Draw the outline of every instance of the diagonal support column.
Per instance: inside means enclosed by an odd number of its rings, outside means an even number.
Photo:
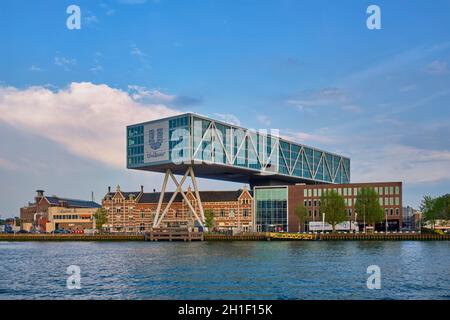
[[[156,214],[154,220],[153,227],[158,228],[169,210],[178,193],[180,193],[201,226],[204,226],[205,218],[203,208],[201,201],[197,183],[193,170],[191,166],[189,166],[180,182],[178,182],[176,178],[170,169],[167,170],[165,176],[162,191],[159,200]],[[194,207],[191,202],[187,197],[182,188],[188,176],[190,176],[194,186],[195,198],[199,206],[200,216],[197,213]],[[171,198],[164,209],[160,215],[160,213],[164,197],[164,193],[167,185],[167,181],[169,176],[171,177],[173,181],[176,186],[176,189]]]

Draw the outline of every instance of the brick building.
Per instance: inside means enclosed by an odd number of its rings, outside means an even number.
[[[142,232],[150,229],[153,223],[153,219],[155,215],[160,194],[160,192],[144,193],[142,185],[140,191],[132,192],[126,192],[121,190],[119,185],[115,192],[111,192],[110,187],[102,202],[102,206],[107,210],[108,222],[104,227],[111,232]],[[230,230],[251,231],[253,228],[253,199],[252,194],[245,186],[243,189],[232,191],[204,191],[200,192],[200,196],[204,210],[212,210],[214,214],[214,229],[219,230]],[[194,217],[187,204],[179,193],[175,199],[162,223],[162,227],[195,227]],[[186,195],[196,210],[198,205],[194,195],[190,188],[186,191]],[[167,191],[164,195],[162,210],[163,210],[174,193]]]
[[[385,213],[388,223],[388,230],[399,230],[402,225],[402,182],[376,182],[372,183],[357,183],[341,184],[311,185],[301,184],[285,186],[263,187],[255,187],[255,231],[270,231],[275,230],[293,232],[298,232],[299,226],[298,219],[294,213],[295,209],[299,204],[303,204],[308,210],[308,221],[301,228],[301,232],[306,230],[309,221],[322,221],[322,216],[320,213],[320,197],[324,191],[333,189],[344,198],[349,222],[354,223],[355,219],[361,229],[363,225],[364,218],[362,213],[356,213],[354,208],[359,190],[363,187],[373,188],[377,193],[379,197],[379,202]],[[376,230],[385,231],[385,222],[375,225]]]
[[[29,231],[34,228],[44,231],[52,231],[55,229],[55,222],[52,217],[56,216],[61,219],[63,217],[57,213],[59,212],[70,211],[70,209],[87,209],[92,217],[93,212],[101,206],[93,201],[88,201],[75,199],[63,198],[56,196],[48,196],[44,195],[44,190],[37,190],[34,202],[29,202],[27,206],[20,208],[20,217],[22,229]],[[87,221],[83,218],[81,222],[84,224],[77,229],[83,228],[89,224],[84,223]],[[61,226],[66,226],[65,221],[57,221],[56,223],[61,223]],[[72,221],[71,224],[78,222],[76,221]],[[92,226],[92,222],[88,225]],[[53,208],[52,211],[48,209]],[[88,214],[86,211],[84,215]],[[76,229],[75,225],[72,226]]]

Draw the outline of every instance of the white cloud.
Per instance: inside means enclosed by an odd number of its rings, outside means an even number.
[[[56,65],[61,67],[66,71],[70,71],[70,67],[76,64],[76,61],[77,60],[68,58],[56,56],[54,59],[55,66]]]
[[[19,166],[14,163],[11,161],[7,159],[0,158],[0,169],[2,169],[10,171],[14,171],[19,169]]]
[[[99,22],[98,18],[94,15],[89,15],[84,18],[84,22],[88,25],[96,23],[100,23]]]
[[[424,71],[429,74],[436,75],[442,75],[447,73],[448,71],[448,66],[446,62],[436,60],[428,64],[424,69]]]
[[[321,90],[307,94],[302,94],[300,98],[288,99],[286,103],[295,107],[302,111],[312,109],[317,107],[338,106],[345,104],[348,104],[350,100],[347,94],[340,89],[331,87],[329,88],[325,88]]]
[[[43,71],[43,69],[38,66],[34,65],[32,65],[29,69],[29,71],[38,72]]]
[[[311,134],[303,132],[299,132],[287,131],[287,133],[281,136],[285,139],[301,143],[313,143],[311,142],[317,143],[330,144],[332,143],[336,140],[329,135],[323,134]]]
[[[172,103],[176,98],[176,96],[167,94],[155,89],[149,89],[145,87],[136,85],[129,85],[128,87],[130,91],[132,99],[139,100],[151,101],[155,103]]]
[[[417,183],[434,182],[447,179],[450,179],[450,152],[444,151],[429,150],[401,145],[395,144],[387,144],[383,147],[375,150],[364,150],[364,148],[359,149],[352,159],[352,171],[355,173],[352,178],[352,182],[361,181],[403,181],[406,183]]]
[[[178,114],[179,112],[162,104],[145,104],[134,100],[127,92],[104,85],[98,85],[87,82],[81,83],[72,83],[66,88],[56,91],[52,91],[44,87],[30,87],[23,90],[12,87],[0,87],[0,121],[6,123],[15,128],[55,141],[72,153],[85,158],[92,159],[109,166],[120,168],[125,168],[125,160],[126,146],[125,129],[126,125]]]
[[[233,114],[229,114],[215,113],[215,117],[216,116],[221,120],[227,123],[232,124],[238,126],[242,125],[241,124],[240,120],[234,115]]]
[[[135,55],[140,57],[144,57],[147,55],[142,51],[135,45],[133,45],[131,50],[130,53],[131,55]]]
[[[271,124],[271,120],[268,116],[264,115],[257,115],[257,117],[256,118],[258,122],[266,126],[270,126]]]

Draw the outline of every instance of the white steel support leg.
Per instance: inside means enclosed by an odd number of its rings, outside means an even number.
[[[159,227],[163,219],[167,213],[169,209],[180,189],[187,177],[189,172],[189,169],[184,175],[179,185],[176,190],[173,194],[167,205],[163,211],[156,224],[155,227]],[[171,170],[169,168],[167,171],[169,176],[171,174]]]
[[[166,188],[169,176],[170,170],[166,170],[162,188],[161,190],[159,199],[155,216],[153,220],[153,227],[156,227],[157,222],[159,217],[159,215],[163,201]]]
[[[190,209],[191,210],[202,227],[204,226],[204,222],[200,219],[191,203],[185,194],[180,185],[180,191],[179,191],[188,205]],[[170,174],[173,180],[177,187],[177,189],[179,185],[176,179],[172,173]]]
[[[162,193],[161,193],[154,221],[153,227],[155,228],[159,227],[162,221],[166,215],[170,208],[178,193],[180,193],[188,206],[195,216],[196,219],[203,228],[205,222],[205,218],[203,208],[201,201],[197,183],[192,167],[189,167],[179,183],[169,168],[166,172],[166,175],[164,180]],[[200,216],[196,213],[196,211],[194,207],[182,189],[188,175],[190,176],[194,186],[195,198],[199,206]],[[176,189],[171,198],[162,212],[160,216],[160,212],[163,200],[163,194],[166,188],[167,182],[169,176],[171,177],[176,186]]]
[[[194,171],[191,166],[190,169],[191,177],[193,184],[197,202],[199,207],[201,218],[202,216],[202,221],[206,221],[203,208],[202,203],[200,197],[198,186],[196,180],[195,173],[194,175]]]

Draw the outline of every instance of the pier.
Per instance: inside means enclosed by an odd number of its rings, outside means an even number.
[[[167,229],[159,228],[157,229],[153,229],[146,233],[145,234],[144,239],[147,241],[182,241],[186,242],[197,241],[204,241],[204,234],[201,232],[193,232],[187,229]]]

